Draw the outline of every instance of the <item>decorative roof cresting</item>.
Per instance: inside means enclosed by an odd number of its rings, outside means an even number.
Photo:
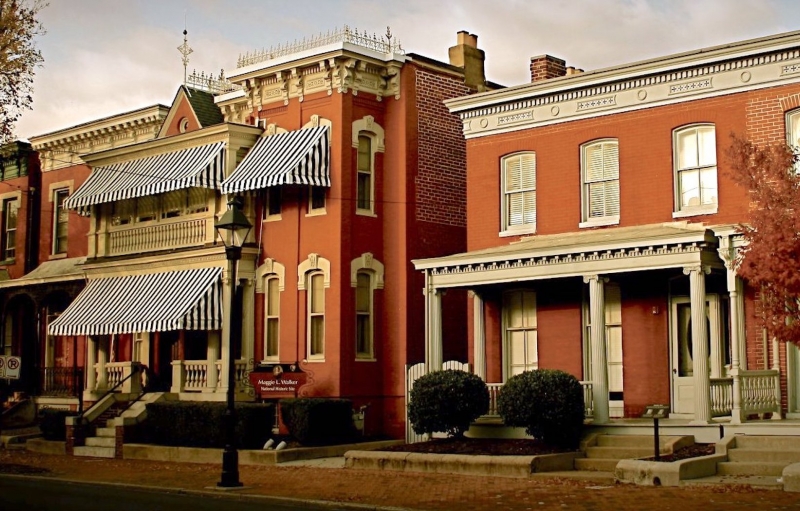
[[[239,57],[236,68],[240,68],[267,61],[306,50],[312,49],[335,43],[349,43],[384,54],[404,54],[404,51],[398,39],[393,36],[388,26],[385,35],[380,37],[374,34],[370,36],[365,30],[362,34],[346,25],[341,29],[335,29],[329,32],[291,43],[245,53]]]

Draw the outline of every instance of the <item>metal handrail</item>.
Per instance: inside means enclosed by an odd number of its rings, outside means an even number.
[[[123,385],[126,381],[136,375],[138,375],[141,369],[141,364],[133,363],[131,373],[122,379],[110,389],[107,390],[93,405],[83,412],[81,418],[81,422],[84,423],[85,418],[90,412],[92,410],[108,396],[113,393],[116,393],[117,389]],[[85,422],[86,425],[92,425],[96,419],[96,418],[91,421]]]

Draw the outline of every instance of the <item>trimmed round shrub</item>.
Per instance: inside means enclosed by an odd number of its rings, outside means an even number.
[[[583,427],[584,413],[583,390],[578,380],[570,374],[560,370],[540,369],[521,373],[510,378],[503,386],[498,397],[498,412],[507,426],[524,427],[527,434],[548,444],[564,448],[576,448],[579,444]]]
[[[458,370],[445,370],[426,374],[415,381],[411,393],[408,414],[414,431],[418,434],[430,434],[434,432],[443,432],[452,437],[462,437],[474,420],[487,413],[489,404],[488,388],[483,380],[476,375]]]

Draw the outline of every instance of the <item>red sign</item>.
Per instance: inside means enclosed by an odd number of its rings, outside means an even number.
[[[255,390],[256,396],[262,399],[287,398],[297,397],[300,388],[307,383],[308,376],[305,372],[301,370],[297,364],[276,364],[256,367],[249,375],[251,383]]]

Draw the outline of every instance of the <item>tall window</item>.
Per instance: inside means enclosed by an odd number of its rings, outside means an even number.
[[[620,207],[618,142],[614,140],[605,140],[583,145],[581,158],[583,181],[583,221],[587,224],[600,224],[615,223],[619,222]]]
[[[275,186],[267,188],[263,214],[263,219],[276,218],[281,215],[282,201],[282,191],[281,187],[276,187]]]
[[[319,213],[324,212],[326,205],[326,187],[312,186],[309,189],[309,213]]]
[[[279,360],[279,319],[280,303],[279,278],[275,275],[266,278],[265,291],[265,312],[264,335],[264,356],[265,360]]]
[[[718,202],[717,177],[717,167],[715,129],[714,125],[701,125],[686,128],[675,132],[674,137],[675,156],[676,212],[691,214],[699,214],[715,212]]]
[[[3,200],[3,219],[2,246],[3,260],[9,260],[14,259],[16,252],[16,241],[17,219],[19,201],[15,198]]]
[[[796,153],[800,152],[800,109],[787,113],[786,119],[787,142],[794,151]],[[800,162],[795,162],[795,172],[800,173]]]
[[[373,212],[373,169],[372,146],[372,138],[361,134],[358,138],[358,150],[357,169],[358,173],[357,180],[357,210]]]
[[[321,271],[309,274],[308,299],[308,358],[324,359],[325,307],[324,280],[324,275]]]
[[[536,304],[536,292],[524,290],[505,293],[503,299],[504,304],[505,342],[507,350],[507,377],[538,368],[538,354]]]
[[[504,232],[512,233],[519,232],[535,232],[536,220],[536,154],[531,152],[512,155],[502,159],[502,188],[503,192],[502,209],[502,228]]]
[[[68,211],[63,207],[63,203],[69,194],[69,189],[59,189],[54,191],[53,200],[53,254],[62,254],[67,252],[68,234]]]
[[[371,275],[366,272],[357,272],[356,300],[356,358],[373,358],[373,338],[372,315],[372,282]]]

